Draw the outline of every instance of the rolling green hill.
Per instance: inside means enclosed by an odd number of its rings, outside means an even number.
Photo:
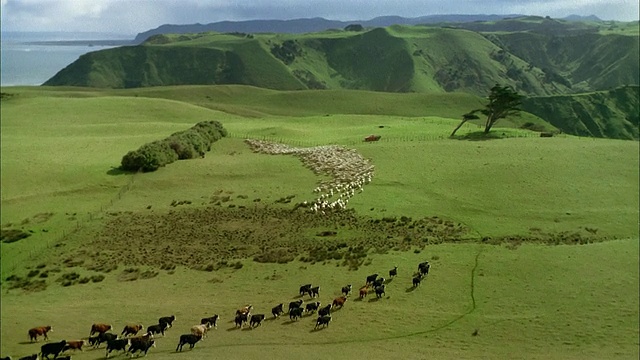
[[[586,33],[567,30],[562,35],[525,31],[519,26],[516,31],[507,32],[488,27],[491,32],[481,33],[459,28],[395,25],[361,32],[336,30],[304,34],[254,34],[232,33],[165,34],[152,36],[142,45],[103,50],[85,55],[47,81],[44,85],[69,85],[116,88],[190,84],[242,84],[281,90],[304,89],[355,89],[394,92],[457,91],[483,96],[488,88],[497,83],[510,85],[523,94],[540,96],[603,90],[626,85],[638,85],[638,33],[621,34],[599,33],[597,27]],[[520,18],[517,23],[527,25],[538,23]]]
[[[606,138],[631,139],[639,140],[640,88],[637,86],[629,86],[608,91],[574,95],[526,98],[523,102],[523,109],[540,117],[567,133],[583,136],[590,136]]]

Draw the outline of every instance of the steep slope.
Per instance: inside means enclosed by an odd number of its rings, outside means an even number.
[[[551,36],[527,32],[503,34],[488,34],[487,38],[507,52],[528,61],[532,66],[542,69],[544,73],[543,82],[556,82],[569,88],[566,92],[578,92],[609,89],[623,85],[640,85],[639,52],[639,36],[589,34],[565,36]]]
[[[523,102],[522,109],[544,119],[556,127],[567,133],[585,136],[640,140],[639,128],[640,124],[640,86],[629,86],[607,91],[575,95],[527,98]]]
[[[221,46],[217,48],[204,46],[173,46],[172,40],[168,39],[169,44],[153,44],[115,48],[85,54],[43,84],[47,86],[69,85],[95,87],[118,88],[195,84],[247,84],[284,90],[301,89],[305,88],[289,71],[284,65],[275,59],[254,40],[238,42],[233,46]],[[156,38],[156,42],[163,43],[162,39]]]
[[[308,89],[355,89],[394,92],[466,92],[485,97],[488,89],[497,83],[511,86],[524,95],[540,96],[597,91],[627,85],[639,85],[638,33],[628,35],[591,33],[579,35],[553,36],[530,31],[507,33],[498,32],[480,33],[467,30],[427,26],[392,26],[364,31],[348,31],[336,30],[305,34],[228,34],[212,33],[157,35],[151,37],[143,45],[105,50],[85,55],[48,81],[44,85],[78,85],[92,87],[130,87],[185,84],[243,84],[279,90]],[[518,24],[530,22],[519,20]]]

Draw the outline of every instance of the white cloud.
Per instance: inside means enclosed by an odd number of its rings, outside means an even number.
[[[586,15],[594,14],[602,18],[629,21],[638,19],[638,0],[632,0],[400,0],[394,1],[382,0],[164,0],[0,0],[2,5],[2,30],[25,31],[92,31],[133,34],[166,24],[208,23],[226,20],[273,19],[320,17],[339,20],[366,20],[377,16],[394,15],[413,17],[435,14],[521,14],[563,17],[571,14]]]

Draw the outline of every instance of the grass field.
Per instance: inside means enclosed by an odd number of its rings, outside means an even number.
[[[3,88],[1,92],[16,94],[1,101],[2,229],[17,228],[34,232],[26,239],[1,245],[2,275],[1,354],[17,357],[35,353],[41,344],[28,344],[27,331],[32,326],[53,325],[52,340],[87,338],[92,322],[111,322],[118,333],[129,321],[152,325],[161,316],[176,314],[177,323],[148,355],[156,358],[290,358],[351,358],[365,354],[370,358],[484,358],[589,359],[638,357],[638,255],[638,142],[570,137],[539,138],[533,133],[511,127],[495,128],[505,138],[482,141],[446,139],[474,99],[437,103],[434,96],[422,115],[413,94],[374,94],[377,107],[371,112],[368,92],[348,92],[351,113],[336,92],[279,92],[240,87],[176,87],[139,90],[95,91],[70,88]],[[350,270],[339,260],[277,264],[252,262],[252,246],[287,248],[295,243],[299,252],[316,244],[367,244],[387,234],[363,232],[361,225],[309,221],[305,226],[275,215],[294,206],[275,202],[290,195],[296,202],[315,199],[312,191],[319,179],[294,156],[254,154],[243,141],[246,136],[302,147],[336,144],[357,150],[375,166],[374,179],[348,202],[362,221],[403,216],[416,220],[436,216],[469,229],[460,242],[432,245],[415,238],[403,245],[403,237],[388,239],[389,247],[372,246],[356,270]],[[388,284],[385,297],[376,301],[374,293],[361,302],[351,297],[344,308],[335,312],[329,328],[313,332],[315,315],[291,323],[288,318],[269,320],[255,330],[232,330],[234,309],[251,302],[256,312],[270,314],[271,307],[294,300],[301,283],[321,285],[320,302],[328,304],[345,284],[360,287],[368,274],[385,274],[396,264],[400,275]],[[204,159],[175,162],[156,172],[132,175],[117,171],[122,156],[128,151],[204,120],[220,120],[231,135],[216,143]],[[191,352],[173,354],[179,335],[214,312],[221,315],[220,327]],[[160,270],[158,259],[199,259],[209,252],[241,262],[240,270],[227,265],[212,271],[197,271],[192,265]],[[262,222],[238,218],[222,224],[212,217],[209,224],[180,214],[201,214],[207,208],[246,214],[242,209],[273,209]],[[25,276],[36,269],[48,273],[46,290],[37,292],[10,289],[9,275]],[[527,241],[542,234],[588,234],[593,244],[549,246]],[[190,237],[198,241],[217,231],[275,240],[260,245],[240,238],[228,243],[177,242]],[[105,275],[103,282],[62,286],[54,279],[72,271],[84,276]],[[432,261],[432,272],[419,288],[411,289],[411,277],[420,261]],[[153,274],[152,278],[121,282],[117,278],[130,266]],[[104,358],[104,349],[73,354],[74,360]],[[483,244],[480,237],[511,237],[525,241]],[[118,268],[107,273],[95,267],[100,260],[120,262]],[[144,219],[113,234],[104,232],[131,218]],[[316,230],[337,230],[337,237],[321,239],[313,235]],[[383,135],[380,142],[364,143],[361,139],[370,134]],[[153,261],[126,264],[127,250],[135,260],[147,257]],[[279,229],[293,229],[303,237],[291,239]],[[477,132],[477,125],[467,124],[459,133]],[[311,105],[299,109],[294,99],[303,99]],[[212,199],[226,195],[228,199],[216,207]],[[67,259],[87,261],[72,265]],[[191,204],[171,206],[187,199]]]

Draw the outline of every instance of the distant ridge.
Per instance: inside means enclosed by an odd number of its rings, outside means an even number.
[[[505,18],[520,17],[525,15],[512,14],[508,15],[463,15],[454,14],[450,15],[433,15],[411,18],[406,18],[398,16],[383,16],[368,20],[341,21],[324,19],[319,17],[287,20],[258,20],[236,21],[225,21],[206,24],[186,24],[182,25],[172,24],[166,24],[138,34],[132,43],[140,44],[151,36],[161,34],[174,34],[197,33],[209,31],[222,32],[265,33],[291,33],[295,34],[324,31],[330,29],[341,29],[350,24],[359,24],[365,27],[385,27],[393,25],[407,25],[449,23],[461,23],[481,21],[497,21]]]
[[[573,14],[563,18],[563,20],[572,21],[595,21],[597,22],[604,21],[595,15],[583,16]]]

